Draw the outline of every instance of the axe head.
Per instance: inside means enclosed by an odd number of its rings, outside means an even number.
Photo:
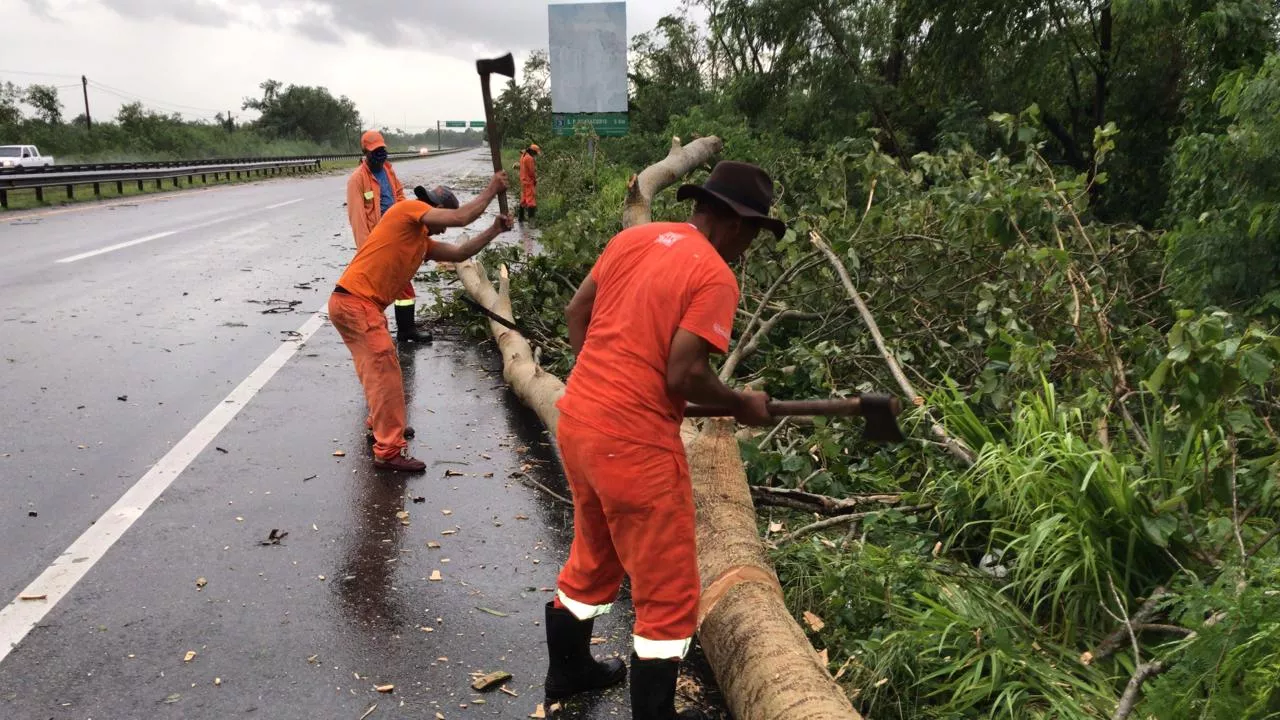
[[[901,442],[905,440],[896,418],[901,411],[901,405],[897,398],[888,395],[878,394],[861,394],[860,398],[861,404],[861,413],[866,422],[864,434],[865,439],[874,442]]]
[[[515,66],[512,54],[509,53],[501,57],[490,59],[480,59],[476,61],[476,66],[477,72],[481,75],[490,75],[495,74],[507,77],[514,78],[515,74]]]

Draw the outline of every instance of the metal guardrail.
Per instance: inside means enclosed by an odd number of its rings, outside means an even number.
[[[321,160],[314,158],[303,159],[231,163],[224,161],[220,164],[134,169],[118,169],[5,174],[0,176],[0,208],[9,208],[8,191],[23,189],[34,189],[37,202],[44,203],[44,189],[52,187],[65,187],[67,199],[74,199],[74,185],[93,185],[94,196],[100,196],[102,183],[115,183],[117,194],[123,194],[125,182],[136,182],[139,191],[144,191],[146,182],[154,182],[155,188],[160,190],[165,180],[171,180],[174,188],[180,187],[180,179],[186,176],[189,185],[194,183],[195,177],[199,175],[204,183],[211,174],[216,182],[223,174],[230,180],[234,173],[235,178],[272,175],[321,169]]]
[[[247,157],[160,161],[147,161],[112,163],[85,163],[57,164],[52,166],[5,168],[0,170],[0,176],[37,174],[52,172],[80,172],[104,170],[135,170],[245,163],[278,162],[301,160],[330,160],[357,159],[363,156],[359,153],[346,153],[344,154],[316,154],[297,156]],[[421,157],[417,152],[390,153],[390,159],[403,159]],[[441,151],[433,151],[432,154],[443,154],[455,149],[446,149]]]
[[[227,181],[244,177],[267,176],[320,170],[325,159],[354,159],[360,155],[321,155],[297,158],[285,158],[205,161],[103,164],[94,166],[65,166],[0,173],[0,208],[9,208],[9,191],[33,189],[38,203],[44,203],[44,191],[48,188],[65,188],[67,199],[75,199],[74,186],[92,185],[94,196],[101,196],[101,185],[115,183],[117,196],[124,193],[124,183],[136,183],[139,191],[144,191],[146,183],[153,182],[156,190],[161,189],[165,180],[171,181],[174,188],[181,187],[180,182],[185,176],[190,186],[198,175],[203,183],[208,183],[210,175],[216,183],[224,174]],[[459,148],[441,151],[424,156],[414,153],[397,153],[389,156],[393,159],[424,158],[468,150],[473,148]]]

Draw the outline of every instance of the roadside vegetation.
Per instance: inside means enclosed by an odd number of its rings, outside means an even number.
[[[359,137],[366,128],[354,103],[345,97],[334,98],[326,88],[288,85],[270,79],[259,85],[259,97],[245,99],[242,110],[257,117],[248,121],[220,112],[212,121],[185,119],[181,114],[159,112],[135,101],[122,106],[114,117],[94,117],[91,129],[82,114],[68,118],[55,88],[39,84],[20,86],[0,78],[0,144],[35,144],[46,155],[53,155],[58,163],[110,162],[359,153]],[[416,133],[397,128],[381,128],[393,153],[419,147],[438,148],[436,131]],[[439,145],[444,148],[479,146],[483,140],[483,130],[441,131]]]
[[[1280,66],[1275,4],[1253,0],[1145,2],[940,2],[933,0],[705,0],[693,4],[709,25],[671,16],[634,42],[631,137],[597,140],[547,137],[546,59],[536,58],[502,96],[510,147],[539,142],[541,254],[529,258],[513,247],[488,254],[511,265],[515,317],[533,333],[543,365],[564,377],[572,367],[562,309],[607,240],[617,231],[629,176],[664,155],[672,137],[721,136],[725,158],[756,162],[770,171],[781,190],[776,211],[791,229],[780,242],[761,242],[739,269],[743,298],[731,376],[785,399],[878,390],[904,396],[909,442],[889,447],[865,444],[857,421],[783,422],[771,430],[739,434],[762,525],[794,612],[856,706],[870,718],[1280,718],[1280,402],[1276,368],[1280,360]],[[654,218],[683,219],[688,211],[668,191],[654,207]]]

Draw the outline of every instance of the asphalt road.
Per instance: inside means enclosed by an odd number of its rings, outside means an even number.
[[[540,701],[545,659],[541,613],[570,540],[570,508],[513,476],[521,471],[566,493],[546,436],[501,382],[500,360],[489,346],[443,341],[401,353],[417,438],[410,447],[430,465],[427,475],[407,478],[373,471],[363,437],[365,406],[346,349],[319,312],[352,251],[343,202],[344,177],[332,175],[185,192],[120,202],[0,216],[0,404],[0,548],[0,593],[0,718],[107,720],[142,718],[384,718],[529,717]],[[405,184],[483,182],[485,155],[479,151],[396,164]],[[624,612],[598,623],[599,652],[629,653],[629,616]],[[627,716],[617,691],[572,709],[577,717]],[[472,672],[511,671],[506,692],[471,692]]]

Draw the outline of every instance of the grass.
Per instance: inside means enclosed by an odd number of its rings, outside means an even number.
[[[73,185],[73,197],[68,198],[64,186],[52,186],[44,189],[44,202],[39,202],[34,188],[8,191],[8,207],[0,211],[0,213],[33,209],[55,207],[76,203],[140,196],[179,191],[194,188],[247,183],[271,178],[273,176],[250,176],[228,179],[222,178],[215,180],[210,177],[196,175],[191,183],[180,177],[176,187],[171,179],[163,181],[158,189],[153,181],[144,181],[141,190],[135,181],[124,182],[122,186],[123,192],[118,192],[115,182],[100,183],[101,195],[94,196],[92,183]],[[322,160],[320,173],[354,168],[358,161],[354,159]],[[294,177],[292,175],[280,175],[276,178]]]

